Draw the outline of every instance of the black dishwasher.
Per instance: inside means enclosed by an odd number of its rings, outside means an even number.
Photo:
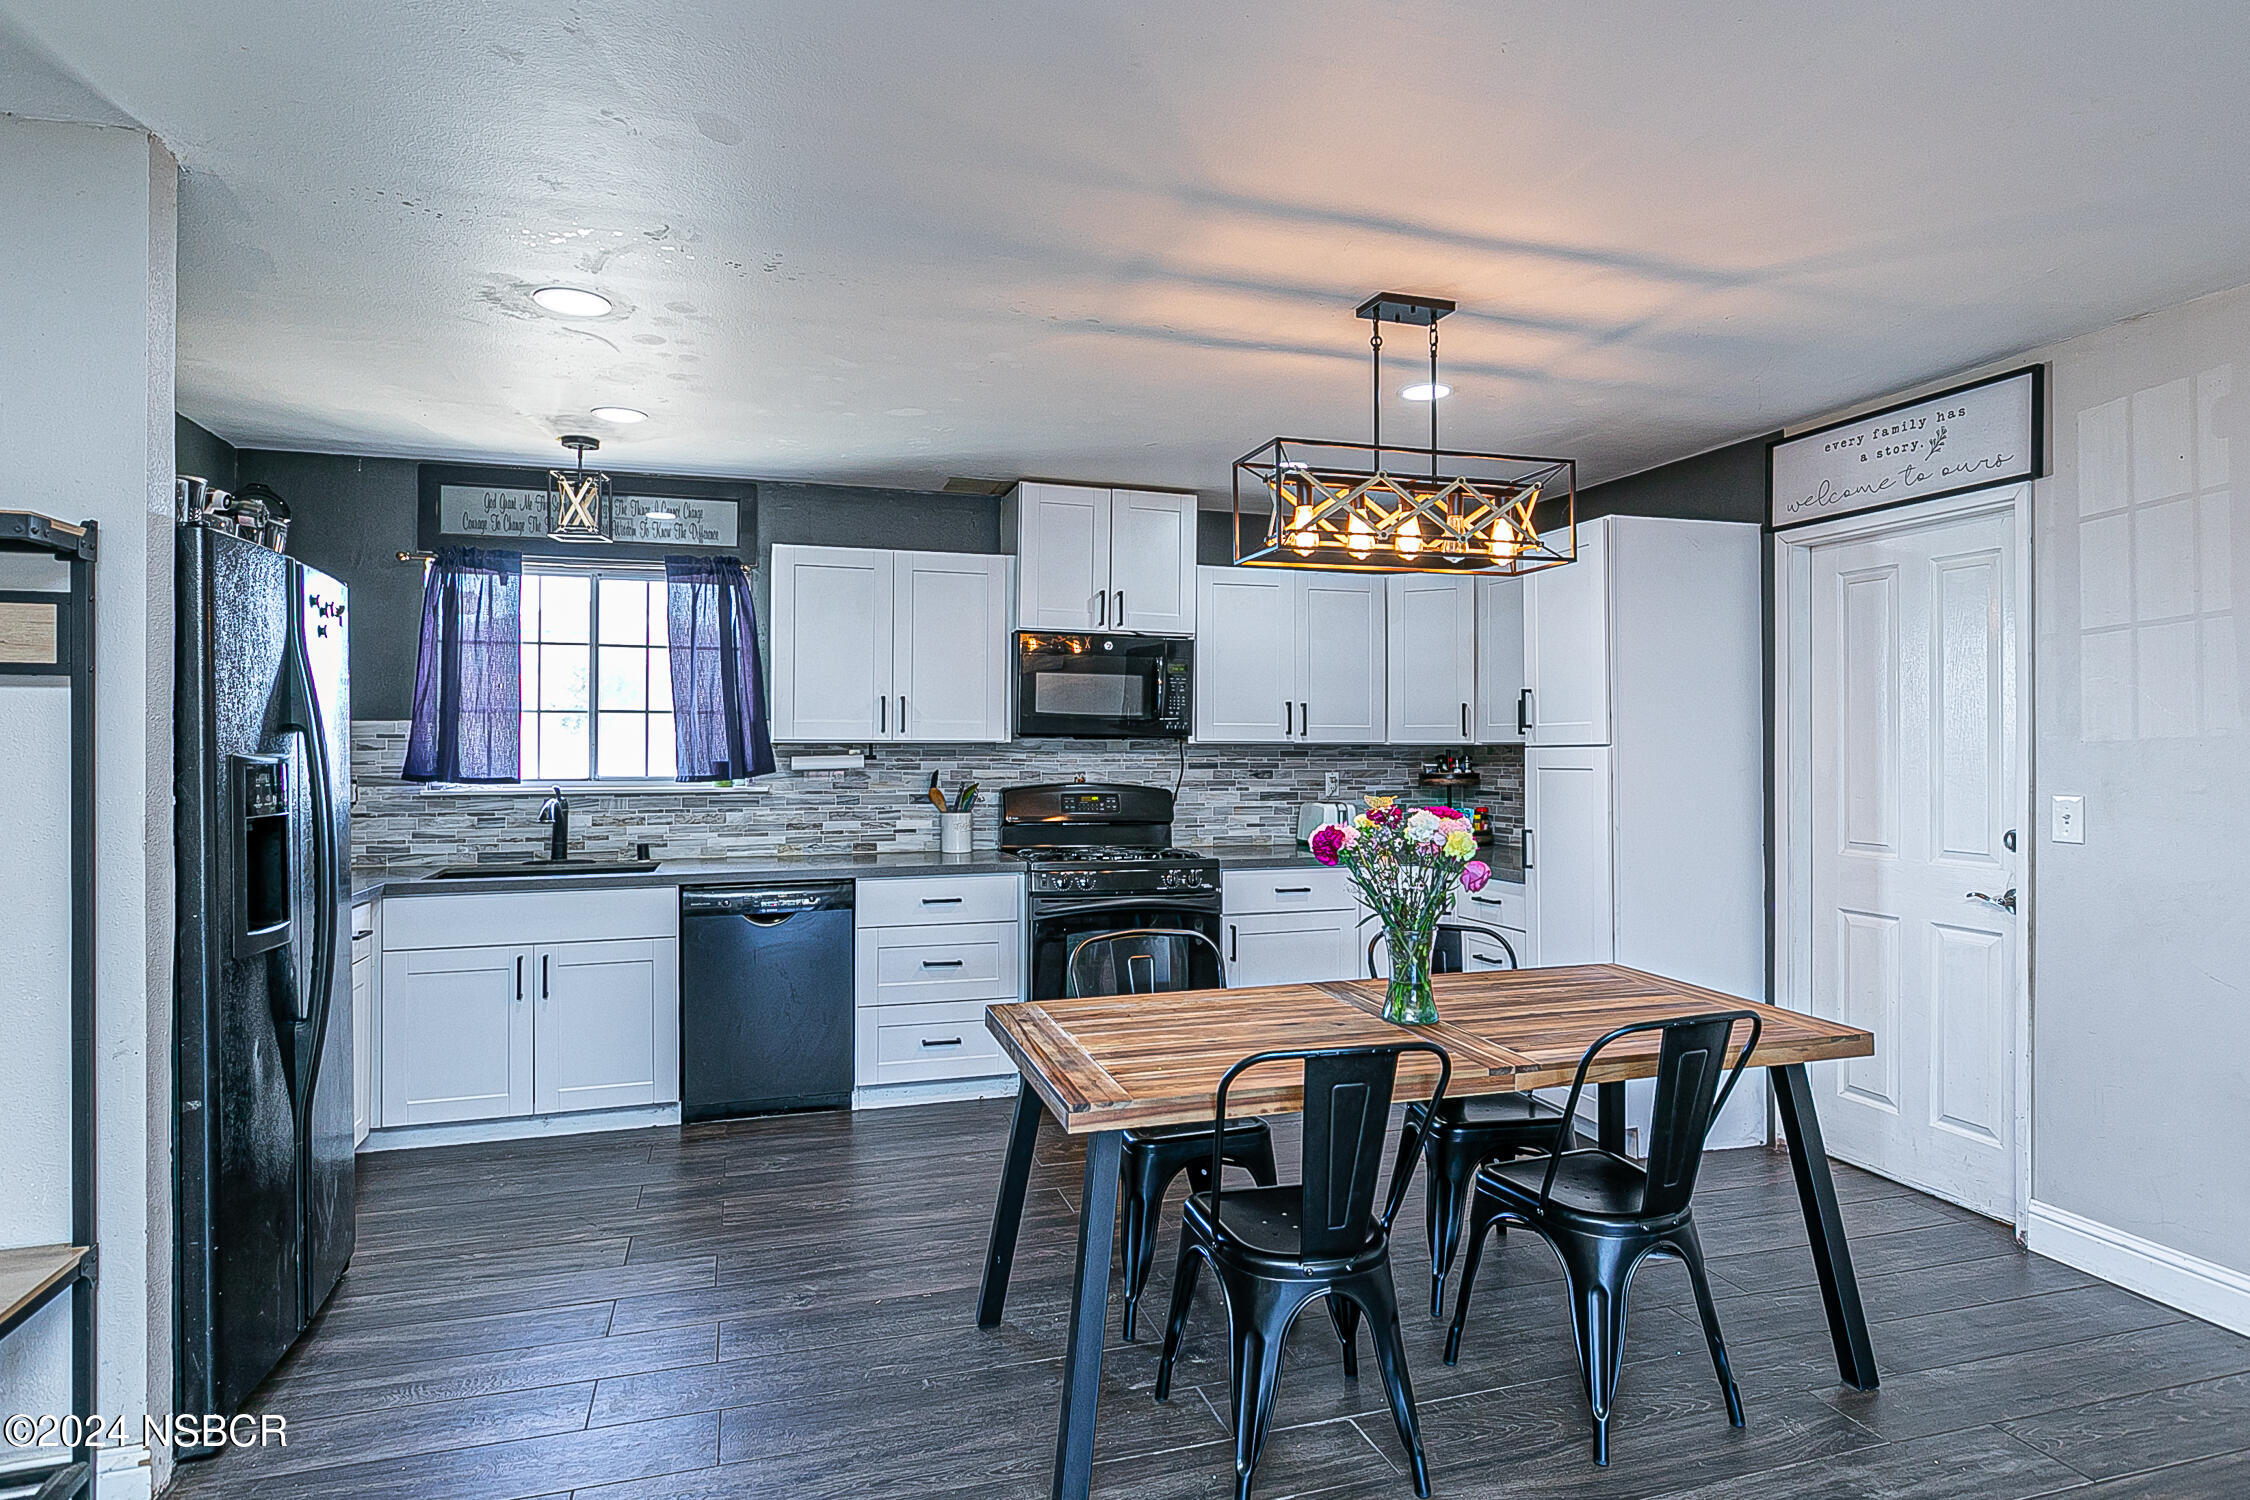
[[[853,1078],[854,978],[853,886],[848,882],[683,889],[681,897],[682,1115],[690,1121],[777,1111],[849,1106]]]

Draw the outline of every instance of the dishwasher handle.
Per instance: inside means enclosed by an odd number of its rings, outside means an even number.
[[[849,882],[821,885],[725,888],[682,888],[681,909],[683,916],[739,916],[756,919],[783,919],[802,912],[853,909],[853,887]]]

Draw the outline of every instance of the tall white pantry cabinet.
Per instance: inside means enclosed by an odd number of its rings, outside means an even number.
[[[1578,562],[1532,575],[1524,583],[1526,859],[1531,931],[1538,965],[1615,962],[1751,999],[1764,999],[1764,750],[1759,530],[1754,524],[1611,516],[1580,525]],[[1755,1144],[1767,1138],[1763,1075],[1746,1078],[1710,1137],[1714,1146]],[[1645,1080],[1628,1087],[1628,1125],[1643,1146],[1654,1086]]]

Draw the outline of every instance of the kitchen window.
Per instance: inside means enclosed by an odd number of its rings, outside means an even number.
[[[667,621],[668,584],[660,566],[594,566],[526,559],[523,566],[521,617],[521,777],[526,782],[671,780],[677,771]]]

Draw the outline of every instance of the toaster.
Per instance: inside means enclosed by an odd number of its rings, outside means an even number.
[[[1353,805],[1347,802],[1333,801],[1299,803],[1296,820],[1296,838],[1299,843],[1309,845],[1313,833],[1324,824],[1348,822],[1353,815]]]

